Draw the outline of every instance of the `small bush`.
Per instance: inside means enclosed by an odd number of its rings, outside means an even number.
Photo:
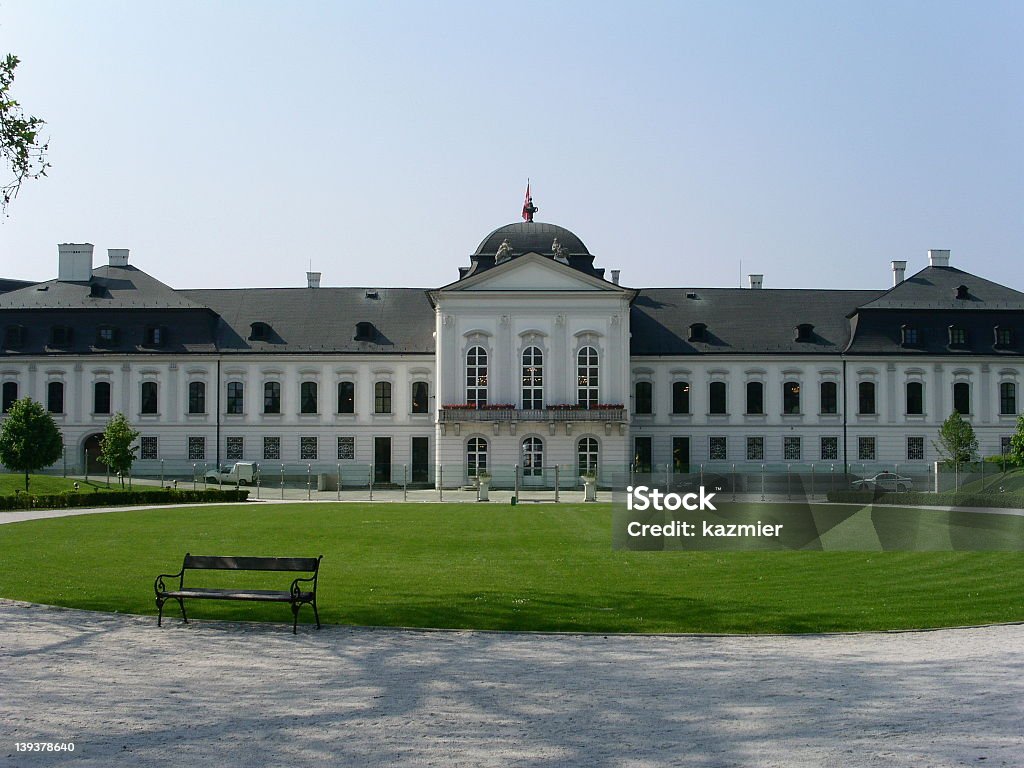
[[[904,506],[944,506],[1010,508],[1024,508],[1024,493],[993,493],[987,494],[906,492],[902,493],[845,490],[828,492],[827,497],[829,502],[867,505],[872,504]]]
[[[50,509],[136,505],[176,504],[247,501],[249,490],[223,490],[215,489],[193,490],[177,490],[164,488],[126,491],[65,492],[59,493],[34,495],[23,493],[12,495],[0,496],[0,510],[25,509],[35,508]]]

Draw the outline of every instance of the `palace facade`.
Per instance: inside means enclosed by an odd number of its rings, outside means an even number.
[[[137,473],[190,474],[193,466],[247,460],[270,466],[308,464],[323,472],[339,465],[355,478],[369,471],[375,481],[459,485],[481,470],[518,473],[522,483],[548,483],[555,464],[572,474],[595,468],[607,473],[654,469],[685,472],[696,465],[831,464],[898,465],[922,470],[938,458],[933,443],[941,423],[955,409],[972,422],[984,456],[1006,451],[1020,408],[1024,294],[949,265],[949,251],[928,251],[929,265],[905,278],[906,262],[892,262],[892,287],[876,290],[796,290],[763,288],[761,276],[751,275],[750,288],[628,288],[599,266],[577,234],[556,225],[527,221],[498,228],[484,238],[454,281],[439,288],[320,288],[320,274],[309,272],[307,288],[181,290],[166,286],[129,261],[128,250],[111,249],[105,266],[94,267],[92,244],[60,244],[57,278],[38,284],[0,280],[0,377],[4,412],[17,397],[30,396],[47,406],[64,433],[68,471],[96,470],[98,438],[111,414],[120,410],[141,433]]]

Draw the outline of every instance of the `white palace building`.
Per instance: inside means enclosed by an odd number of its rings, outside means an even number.
[[[765,464],[897,465],[923,471],[938,458],[933,444],[940,424],[955,408],[974,424],[983,456],[1005,452],[1020,409],[1024,323],[1024,294],[953,267],[947,250],[928,251],[928,266],[905,278],[906,262],[892,262],[892,287],[876,290],[802,290],[762,288],[760,275],[751,275],[749,288],[627,288],[597,265],[581,238],[563,227],[530,220],[499,227],[484,238],[453,282],[437,288],[320,288],[318,273],[309,273],[307,288],[178,290],[163,284],[129,261],[128,250],[111,249],[107,265],[96,267],[90,244],[60,244],[57,278],[42,283],[0,280],[0,375],[4,412],[17,397],[31,396],[47,406],[64,432],[67,471],[95,470],[98,438],[112,412],[122,411],[141,433],[137,474],[192,474],[194,467],[245,460],[276,468],[285,463],[328,473],[340,465],[349,483],[371,474],[375,483],[402,482],[460,485],[485,467],[497,477],[516,468],[523,485],[546,483],[555,464],[571,477],[593,467],[607,475],[655,467],[683,473],[699,465],[748,468]]]

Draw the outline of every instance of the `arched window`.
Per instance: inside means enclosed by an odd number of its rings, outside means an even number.
[[[914,381],[906,383],[906,413],[909,415],[923,415],[924,411],[923,383]]]
[[[57,381],[48,382],[47,391],[47,408],[50,413],[55,413],[60,414],[64,412],[64,383]]]
[[[586,473],[596,473],[598,468],[599,449],[598,442],[594,437],[583,437],[577,442],[578,466],[579,475]]]
[[[466,403],[476,406],[487,405],[488,377],[488,362],[486,350],[478,345],[468,349],[466,360]]]
[[[3,382],[2,399],[2,412],[7,413],[18,399],[18,383],[13,381]]]
[[[534,346],[525,348],[522,354],[522,409],[540,409],[544,407],[543,399],[543,354],[541,348]]]
[[[746,383],[746,413],[750,415],[760,415],[764,413],[763,396],[763,383],[759,381],[751,381]]]
[[[1016,384],[1012,382],[1004,382],[1000,384],[1000,415],[1016,415],[1017,410],[1016,401]]]
[[[141,384],[140,414],[158,414],[158,386],[157,382],[151,381],[146,381]]]
[[[800,386],[798,382],[792,381],[786,381],[783,386],[783,414],[800,414]]]
[[[205,403],[205,382],[194,381],[189,383],[188,392],[188,414],[202,414],[206,412]]]
[[[488,447],[487,442],[484,438],[474,437],[469,440],[467,444],[467,473],[469,477],[475,477],[478,473],[486,470],[488,465],[487,454]]]
[[[94,383],[94,395],[93,414],[109,414],[111,406],[111,386],[109,382],[103,381]]]
[[[300,412],[303,414],[316,414],[318,411],[318,390],[317,383],[312,381],[306,381],[301,383],[300,388]]]
[[[876,413],[876,399],[875,384],[872,382],[864,381],[858,383],[858,413],[862,415],[870,415]]]
[[[543,455],[543,443],[539,437],[526,437],[522,443],[522,464],[524,477],[539,477],[543,475],[544,460]]]
[[[953,400],[954,410],[963,415],[967,415],[971,413],[971,401],[970,384],[966,382],[958,382],[953,384]]]
[[[577,355],[577,403],[585,408],[590,408],[597,405],[599,401],[599,362],[597,350],[589,345],[580,349]]]
[[[652,414],[653,410],[653,386],[651,381],[637,381],[635,385],[634,410],[635,414]]]
[[[264,383],[264,401],[263,414],[280,414],[281,410],[281,386],[279,382],[273,381]]]

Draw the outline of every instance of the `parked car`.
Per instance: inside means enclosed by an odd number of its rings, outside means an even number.
[[[913,487],[913,481],[910,477],[899,475],[893,472],[881,472],[872,477],[852,482],[851,487],[857,490],[873,490],[904,492],[911,491]]]
[[[233,466],[223,465],[220,470],[213,469],[206,472],[205,477],[205,483],[211,483],[226,484],[244,486],[255,482],[256,465],[252,462],[237,462]]]

